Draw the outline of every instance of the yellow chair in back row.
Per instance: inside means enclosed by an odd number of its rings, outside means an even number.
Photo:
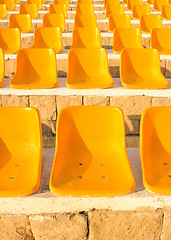
[[[60,28],[50,27],[38,27],[35,29],[34,36],[34,42],[32,48],[49,48],[54,49],[56,53],[60,53],[62,50],[62,32]]]
[[[18,89],[40,89],[57,87],[58,82],[57,79],[57,72],[56,55],[54,50],[52,49],[35,49],[32,48],[28,49],[22,49],[18,52],[17,57],[16,71],[15,74],[10,83],[10,87]]]
[[[140,19],[142,15],[150,15],[151,13],[151,11],[150,4],[138,4],[140,5],[135,5],[133,6],[132,15],[134,19]]]
[[[97,27],[96,17],[95,14],[76,14],[75,16],[75,20],[74,27]]]
[[[65,31],[65,18],[64,14],[55,14],[47,13],[49,14],[44,14],[43,21],[43,27],[52,27],[61,28],[62,31]]]
[[[0,4],[0,19],[4,19],[7,15],[7,8],[5,4]]]
[[[21,34],[19,28],[0,28],[0,47],[4,52],[6,54],[12,54],[17,53],[20,48],[21,42]]]
[[[51,4],[50,6],[49,13],[58,14],[64,14],[65,18],[67,18],[67,8],[65,4]]]
[[[13,11],[15,8],[15,4],[14,0],[0,0],[0,4],[5,4],[7,8],[8,11]]]
[[[169,5],[163,5],[162,8],[162,18],[164,18],[166,20],[171,20],[171,4],[167,4]]]
[[[142,4],[142,0],[128,0],[127,5],[127,9],[131,11],[132,11],[134,5],[137,4],[139,5]]]
[[[51,191],[57,194],[66,196],[67,195],[77,197],[105,197],[122,195],[132,192],[135,187],[135,180],[131,168],[126,150],[124,117],[122,112],[119,108],[108,106],[70,106],[62,109],[58,115],[56,135],[56,150],[49,185]]]
[[[38,13],[37,4],[21,4],[20,7],[20,14],[30,14],[31,18],[34,19],[38,18]]]
[[[42,9],[42,0],[27,0],[27,3],[30,4],[36,4],[37,5],[37,9],[40,10]]]
[[[169,4],[169,0],[154,0],[154,10],[158,11],[162,11],[162,6],[165,5]]]
[[[126,48],[122,50],[120,60],[120,71],[121,81],[122,85],[126,87],[126,88],[139,89],[161,89],[169,87],[169,83],[163,75],[162,76],[160,65],[160,59],[158,51],[156,49],[134,48]]]
[[[76,9],[76,14],[94,14],[94,5],[92,4],[77,4]]]
[[[124,14],[124,5],[122,4],[109,4],[111,5],[107,4],[106,9],[106,17],[108,17],[112,14]]]
[[[154,15],[142,15],[140,19],[140,28],[143,32],[148,33],[150,33],[153,28],[161,28],[162,26],[162,22],[161,15],[156,15],[152,14]]]
[[[109,18],[109,30],[110,32],[114,32],[115,28],[130,28],[131,26],[131,18],[129,14],[111,14]]]
[[[21,32],[22,33],[26,33],[31,31],[32,27],[32,20],[29,14],[13,14],[11,15],[10,16],[9,23],[9,27],[12,28],[19,28]]]

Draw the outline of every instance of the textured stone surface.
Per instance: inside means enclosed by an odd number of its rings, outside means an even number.
[[[83,101],[84,105],[109,105],[110,101],[110,98],[105,96],[84,96]]]
[[[28,106],[29,102],[28,99],[30,98],[27,96],[20,96],[8,95],[6,96],[2,96],[2,106]]]
[[[14,59],[9,59],[5,60],[5,77],[12,78],[15,72],[16,66],[16,60]]]
[[[170,240],[171,238],[171,210],[166,210],[164,213],[164,217],[163,228],[161,240]]]
[[[136,148],[134,147],[139,147],[139,142],[140,138],[139,140],[139,135],[133,136],[135,135],[128,135],[130,136],[126,136],[126,146],[131,148],[133,147]]]
[[[34,235],[36,240],[43,240],[47,239],[52,240],[65,240],[63,239],[72,240],[82,240],[86,239],[87,233],[87,223],[86,219],[83,215],[79,214],[55,214],[57,215],[52,215],[34,216],[30,217],[30,221],[32,229],[32,231]]]
[[[35,239],[33,236],[31,229],[29,220],[27,216],[22,216],[4,215],[0,215],[0,239],[3,240],[33,240]]]
[[[57,108],[57,112],[59,112],[63,107],[77,105],[82,105],[82,96],[56,96]]]
[[[120,76],[119,68],[120,64],[120,60],[118,59],[109,59],[109,69],[110,73],[113,78],[119,78]]]
[[[159,240],[162,232],[163,211],[132,212],[126,212],[101,210],[96,210],[89,213],[89,218],[90,224],[89,228],[90,230],[90,240],[110,240],[148,240]]]
[[[153,97],[152,100],[152,106],[171,106],[171,98],[165,97]]]
[[[56,120],[56,100],[55,96],[30,96],[30,105],[31,107],[35,107],[40,110],[41,118],[43,121],[52,120]]]

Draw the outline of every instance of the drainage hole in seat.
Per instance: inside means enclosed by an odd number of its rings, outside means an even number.
[[[102,176],[100,177],[104,179],[105,177],[106,176]]]
[[[14,179],[14,176],[13,176],[11,177],[10,178],[10,179]]]
[[[167,165],[167,163],[163,163],[163,165]]]
[[[82,176],[78,176],[79,179],[82,179]]]

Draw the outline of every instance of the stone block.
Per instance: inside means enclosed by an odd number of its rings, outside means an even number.
[[[29,104],[29,99],[28,101],[29,97],[27,96],[23,96],[7,95],[2,95],[2,106],[28,106]]]
[[[77,105],[82,105],[82,96],[56,96],[57,108],[57,112],[59,112],[63,107]]]
[[[161,239],[162,240],[167,240],[171,239],[171,210],[167,210],[164,212],[164,216],[163,229]]]
[[[5,77],[10,78],[12,78],[15,73],[16,67],[16,60],[14,59],[8,59],[6,60],[5,61]]]
[[[138,148],[139,146],[139,142],[140,138],[139,135],[129,135],[127,136],[126,137],[126,146],[129,148]]]
[[[84,96],[83,101],[84,105],[109,105],[110,103],[110,98],[105,96]]]
[[[39,109],[42,121],[55,120],[56,120],[56,100],[55,96],[30,96],[30,106]]]
[[[171,98],[165,97],[153,97],[152,100],[152,106],[171,106]]]
[[[72,240],[86,240],[87,232],[87,222],[85,217],[80,214],[62,214],[58,213],[60,214],[50,215],[39,215],[31,216],[30,219],[31,226],[33,234],[36,240],[42,240],[46,239],[53,240],[65,240],[63,239]]]
[[[90,227],[89,225],[90,233],[90,240],[110,240],[114,239],[117,240],[129,240],[127,239],[136,240],[146,240],[144,239],[153,240],[159,240],[161,235],[162,230],[163,212],[161,211],[148,211],[138,212],[130,211],[124,212],[116,211],[100,210],[96,210],[89,213],[89,219]]]
[[[113,78],[119,78],[120,76],[120,60],[118,59],[109,59],[108,63],[109,61],[109,69],[110,73]]]

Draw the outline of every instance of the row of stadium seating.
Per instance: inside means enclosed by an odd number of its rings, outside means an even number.
[[[120,108],[105,106],[73,106],[64,108],[59,112],[58,117],[56,137],[56,151],[49,185],[52,192],[62,195],[81,196],[113,196],[126,194],[134,191],[135,185],[135,181],[128,158],[125,141],[125,129],[123,113]],[[38,190],[40,184],[41,172],[42,147],[40,117],[38,110],[28,107],[0,107],[0,151],[1,155],[0,170],[0,177],[1,181],[0,194],[1,197],[12,197],[28,195],[33,193]],[[171,107],[153,107],[145,110],[142,115],[140,134],[140,147],[144,186],[150,191],[159,194],[171,194],[170,151],[170,136],[167,131],[170,129],[171,113]],[[12,122],[10,118],[15,115]]]

